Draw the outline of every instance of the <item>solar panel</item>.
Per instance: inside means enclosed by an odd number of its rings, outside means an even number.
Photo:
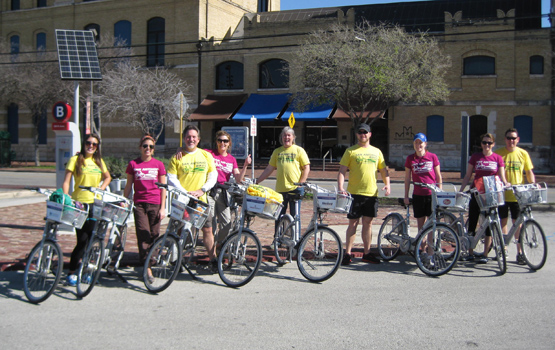
[[[55,29],[61,79],[76,80],[101,80],[102,78],[95,42],[94,33],[87,30],[65,30]]]

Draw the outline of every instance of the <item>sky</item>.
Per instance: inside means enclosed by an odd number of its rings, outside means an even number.
[[[308,8],[333,7],[334,6],[358,5],[402,2],[421,1],[422,0],[350,0],[281,0],[281,10],[301,9]],[[542,4],[542,14],[544,15],[549,14],[550,4],[550,0],[541,0]],[[545,17],[542,21],[542,27],[549,27],[549,22]]]

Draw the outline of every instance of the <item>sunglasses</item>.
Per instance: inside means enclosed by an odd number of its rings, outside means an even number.
[[[509,140],[513,141],[517,139],[517,137],[506,137],[507,140]]]
[[[361,135],[366,134],[368,134],[368,131],[363,130],[359,130],[358,132],[357,130],[357,134]]]
[[[153,145],[144,144],[143,143],[142,148],[146,149],[148,148],[153,149],[156,147]]]
[[[97,147],[98,145],[98,143],[87,141],[85,142],[86,146],[90,146]]]
[[[227,139],[217,139],[217,142],[220,143],[229,143],[229,140]]]
[[[495,142],[484,141],[481,141],[481,144],[484,145],[491,145]]]

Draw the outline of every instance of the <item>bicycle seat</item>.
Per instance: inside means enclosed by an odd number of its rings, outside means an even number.
[[[301,200],[303,196],[303,195],[298,193],[292,192],[287,193],[287,195],[293,200],[298,201],[296,200]]]
[[[406,207],[404,200],[404,198],[398,198],[398,204],[404,207]],[[409,206],[412,205],[413,199],[411,198],[409,198]]]

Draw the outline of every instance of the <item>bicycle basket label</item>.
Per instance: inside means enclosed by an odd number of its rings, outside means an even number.
[[[335,195],[323,194],[318,194],[317,197],[320,208],[331,209],[335,208],[336,204],[336,197]]]

